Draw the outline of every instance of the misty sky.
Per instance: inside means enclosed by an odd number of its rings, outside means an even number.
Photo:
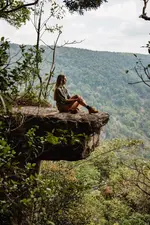
[[[63,25],[63,32],[59,41],[59,45],[63,44],[65,40],[66,41],[77,41],[84,40],[82,43],[74,45],[68,45],[71,47],[82,48],[100,51],[130,52],[147,54],[147,48],[141,48],[141,46],[146,45],[150,38],[149,33],[150,22],[145,21],[139,18],[142,11],[142,0],[108,0],[108,3],[104,3],[98,10],[94,10],[90,11],[84,13],[84,16],[81,16],[76,13],[73,14],[67,13],[63,20],[59,21],[58,23]],[[23,44],[36,44],[36,32],[30,20],[27,24],[18,29],[11,26],[4,21],[0,19],[0,36],[4,36],[14,43]],[[41,39],[49,45],[54,44],[55,36],[45,32]],[[48,14],[49,9],[46,5],[45,10],[45,19]],[[50,21],[49,25],[55,23],[54,19]]]

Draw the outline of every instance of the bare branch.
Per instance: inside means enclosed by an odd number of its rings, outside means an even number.
[[[143,189],[139,184],[135,184],[135,186],[137,186],[141,191],[147,195],[149,195],[150,197],[150,193]]]
[[[51,14],[43,23],[41,26],[41,31],[43,28],[52,16]]]
[[[37,28],[35,23],[33,22],[32,18],[30,18],[31,22],[34,27],[37,33]]]
[[[143,81],[139,81],[135,82],[131,82],[127,83],[132,85],[133,84],[143,83]],[[144,83],[148,85],[150,88],[150,85],[147,84],[147,82],[150,82],[149,80],[145,80]]]
[[[147,83],[150,82],[149,76],[145,71],[146,71],[146,67],[144,67],[144,65],[140,62],[142,61],[139,61],[141,66],[142,66],[144,71],[146,76],[147,76],[149,80],[145,80],[143,77],[143,75],[139,73],[138,68],[134,67],[134,69],[136,73],[141,80],[142,81],[132,82],[131,82],[127,84],[132,84],[143,83],[149,87],[150,87],[150,84]]]
[[[150,75],[148,67],[146,67],[145,66],[144,71],[148,79],[150,80]]]
[[[40,36],[40,38],[43,36],[46,31],[46,28]]]
[[[65,43],[59,47],[63,47],[67,45],[76,44],[82,43],[85,39],[84,40],[78,41],[75,40],[71,42],[67,41],[63,42]]]
[[[148,16],[147,15],[146,11],[148,4],[149,0],[143,0],[143,2],[144,6],[143,4],[142,14],[138,17],[143,19],[149,21],[150,21],[150,17]]]
[[[144,184],[145,188],[149,187],[148,186],[147,184],[142,182],[138,180],[139,181],[134,181],[136,180],[129,178],[128,180],[127,177],[125,177],[122,173],[121,175],[122,179],[131,183],[132,181],[132,184],[142,191],[144,193],[149,196],[150,194],[150,193],[145,190],[143,186],[142,188],[139,183]]]
[[[60,29],[59,32],[55,42],[54,45],[53,53],[52,58],[52,62],[50,70],[49,75],[46,86],[45,91],[46,89],[45,93],[45,97],[48,97],[46,96],[47,94],[48,86],[49,86],[51,78],[52,78],[53,73],[55,69],[55,61],[56,49],[58,41],[62,32],[61,31]]]
[[[55,49],[45,43],[41,38],[40,40],[42,43],[43,41],[43,45],[44,44],[49,48],[52,50],[53,50]]]
[[[147,174],[144,173],[144,169],[143,166],[139,166],[136,161],[133,164],[133,166],[127,164],[123,161],[122,160],[122,164],[131,170],[135,171],[134,178],[132,179],[133,178],[128,178],[123,174],[121,174],[121,177],[125,180],[130,182],[131,184],[131,182],[143,192],[147,195],[150,195],[150,192],[146,192],[148,191],[145,189],[149,189],[150,185],[149,180],[150,182],[150,180]],[[148,169],[148,165],[146,165],[147,167]]]

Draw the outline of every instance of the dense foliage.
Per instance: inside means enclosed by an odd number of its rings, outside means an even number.
[[[103,3],[108,1],[106,0],[94,0],[96,1],[90,0],[81,0],[83,1],[79,0],[63,0],[63,1],[68,9],[72,12],[76,12],[76,11],[80,13],[81,14],[83,14],[84,10],[87,10],[96,9]]]
[[[23,1],[15,0],[1,0],[0,5],[0,19],[4,19],[5,20],[10,24],[18,28],[23,24],[25,24],[28,19],[29,21],[30,15],[30,10],[25,7],[23,7],[21,8],[19,7],[23,6]],[[19,8],[20,8],[21,9],[17,10],[15,9]]]
[[[95,151],[91,157],[84,161],[80,162],[43,162],[41,168],[40,175],[32,176],[32,172],[34,165],[28,163],[25,169],[20,169],[15,159],[15,153],[2,138],[0,144],[1,148],[1,157],[3,159],[0,163],[1,173],[0,188],[3,198],[0,205],[0,212],[1,224],[8,225],[6,224],[25,225],[33,224],[42,225],[46,224],[61,225],[110,225],[114,224],[119,225],[144,225],[149,224],[150,220],[150,204],[149,206],[150,191],[149,187],[150,183],[149,171],[150,167],[148,156],[148,151],[140,141],[130,140],[123,141],[117,140],[113,140],[109,142],[105,142]],[[14,159],[12,164],[12,159]]]

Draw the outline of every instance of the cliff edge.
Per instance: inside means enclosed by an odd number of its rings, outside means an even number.
[[[98,146],[100,142],[100,135],[102,127],[106,125],[109,119],[109,113],[101,112],[93,114],[89,114],[83,111],[78,111],[80,112],[76,114],[66,113],[59,113],[56,108],[48,108],[28,106],[24,106],[22,107],[13,107],[11,116],[5,116],[5,122],[10,124],[10,135],[18,155],[23,155],[19,153],[23,153],[24,157],[20,156],[20,161],[27,161],[29,158],[35,162],[43,160],[63,160],[74,161],[83,159],[89,156],[96,146]],[[32,136],[34,137],[32,142]]]

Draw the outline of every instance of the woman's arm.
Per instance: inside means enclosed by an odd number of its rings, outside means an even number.
[[[57,88],[55,91],[56,101],[59,102],[74,102],[78,100],[77,96],[78,98],[77,94],[76,96],[69,97],[71,96],[67,96],[69,98],[66,98],[66,94],[64,96],[64,92],[63,94],[60,88]]]

